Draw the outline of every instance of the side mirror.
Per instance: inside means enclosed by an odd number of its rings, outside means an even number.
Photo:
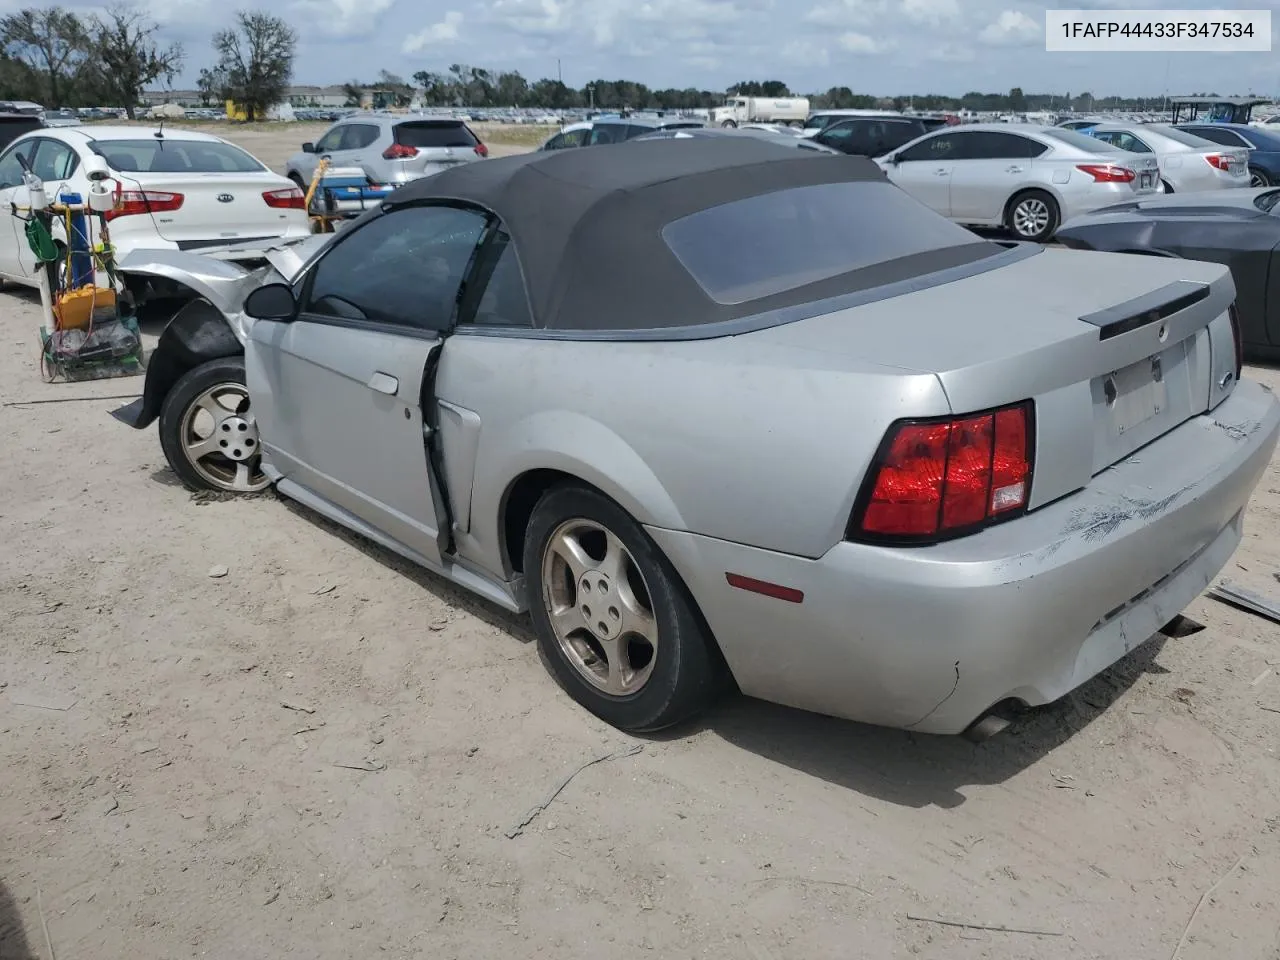
[[[306,153],[315,153],[315,144],[312,142],[304,142],[301,146],[301,150]]]
[[[250,293],[244,303],[244,312],[251,318],[261,320],[288,321],[293,319],[297,309],[297,304],[291,287],[284,283],[272,283],[259,287]]]

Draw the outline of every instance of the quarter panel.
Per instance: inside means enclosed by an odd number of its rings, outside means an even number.
[[[888,426],[899,417],[940,415],[950,411],[936,376],[875,365],[815,348],[796,349],[772,343],[758,334],[685,342],[594,342],[518,339],[457,333],[446,341],[435,381],[438,399],[476,412],[483,424],[475,462],[469,538],[461,542],[470,559],[495,572],[502,572],[500,515],[506,490],[521,473],[535,469],[560,469],[602,489],[642,523],[708,535],[802,556],[819,556],[842,538],[862,476]]]

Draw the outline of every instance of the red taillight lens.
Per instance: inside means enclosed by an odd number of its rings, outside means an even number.
[[[390,145],[382,154],[382,158],[390,160],[399,160],[412,159],[418,155],[418,148],[397,143]]]
[[[1238,382],[1242,373],[1243,361],[1243,342],[1237,307],[1233,303],[1229,308],[1229,315],[1234,344],[1235,358],[1235,375]]]
[[[1230,169],[1230,158],[1226,156],[1217,154],[1205,155],[1205,160],[1214,168],[1228,173]]]
[[[279,209],[304,209],[305,203],[305,194],[299,187],[290,187],[278,190],[262,192],[262,197],[268,207]]]
[[[1128,183],[1134,181],[1136,177],[1135,172],[1130,169],[1110,164],[1080,164],[1076,167],[1083,172],[1089,174],[1095,182],[1122,183]]]
[[[125,216],[176,211],[182,207],[185,195],[179,193],[151,190],[122,190],[117,182],[114,208],[104,214],[104,218],[109,221]]]
[[[489,154],[489,150],[485,144],[479,141],[474,148],[474,152],[482,158],[487,158]]]
[[[909,541],[932,541],[975,530],[986,524],[1018,514],[1028,506],[1033,456],[1031,438],[1033,407],[1030,401],[982,414],[939,420],[903,422],[892,428],[868,476],[869,492],[865,489],[848,534],[854,539]]]

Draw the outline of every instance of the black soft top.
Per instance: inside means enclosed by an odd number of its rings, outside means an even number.
[[[675,220],[722,204],[791,188],[860,181],[887,184],[884,173],[868,159],[804,151],[788,146],[752,139],[687,138],[537,152],[464,164],[408,184],[388,197],[384,210],[425,201],[454,201],[486,208],[501,219],[515,246],[523,270],[536,327],[566,330],[641,330],[693,326],[729,320],[902,281],[975,261],[1001,251],[996,245],[980,240],[829,278],[771,296],[734,305],[711,300],[666,244],[661,229]]]

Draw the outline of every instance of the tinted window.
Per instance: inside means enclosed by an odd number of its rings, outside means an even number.
[[[960,159],[963,151],[964,134],[948,133],[935,136],[911,146],[899,155],[899,160],[904,162],[921,161],[939,161]]]
[[[1085,134],[1072,130],[1060,128],[1040,131],[1044,136],[1083,151],[1095,154],[1120,152],[1118,148]]]
[[[1209,145],[1202,137],[1168,126],[1154,127],[1155,132],[1192,149],[1204,149]]]
[[[963,154],[959,159],[1029,159],[1040,155],[1046,151],[1047,147],[1028,138],[1008,133],[989,131],[976,131],[962,135]]]
[[[64,180],[71,176],[78,163],[78,156],[68,145],[49,139],[40,139],[33,164],[33,172],[44,181]]]
[[[591,130],[589,141],[591,145],[605,144],[621,142],[627,138],[628,125],[614,123],[601,124],[597,123]]]
[[[411,121],[398,124],[395,128],[395,141],[402,145],[420,148],[438,148],[455,147],[474,148],[479,141],[462,122],[433,122]]]
[[[317,153],[327,153],[338,149],[342,139],[345,125],[341,125],[330,129],[315,145]]]
[[[33,145],[33,141],[25,141],[12,147],[0,156],[0,189],[22,184],[23,170],[17,158],[19,152],[29,155]]]
[[[860,120],[831,124],[813,138],[821,143],[827,144],[844,152],[855,151],[862,147],[866,146],[869,140],[869,122]]]
[[[473,211],[444,207],[415,207],[398,210],[373,219],[340,239],[319,261],[312,272],[306,310],[317,315],[369,321],[430,330],[445,330],[451,324],[460,284],[485,225],[485,218]]]
[[[1092,135],[1095,139],[1132,153],[1153,153],[1152,149],[1144,142],[1132,134],[1126,131],[1115,131],[1095,130]]]
[[[239,173],[262,172],[266,169],[261,163],[240,148],[221,142],[172,139],[162,139],[94,141],[91,146],[116,172],[185,172],[202,173],[235,172]]]
[[[381,133],[377,126],[369,124],[349,124],[344,128],[342,139],[337,149],[346,150],[362,149],[377,141]]]
[[[1221,145],[1236,147],[1244,147],[1249,145],[1242,137],[1233,131],[1221,128],[1207,127],[1193,127],[1184,129],[1186,132]]]
[[[567,134],[558,134],[547,141],[541,148],[543,151],[563,149],[569,145],[566,141]]]
[[[4,146],[23,134],[45,126],[38,118],[21,116],[13,116],[11,117],[0,117],[0,147]]]
[[[882,182],[844,182],[783,190],[713,207],[669,223],[662,231],[663,238],[676,257],[711,298],[721,304],[740,304],[863,268],[938,249],[985,242],[913,200],[895,186]]]
[[[533,322],[524,281],[514,246],[510,245],[508,235],[504,231],[497,234],[495,241],[501,248],[497,261],[476,310],[474,321],[477,325],[533,327]]]
[[[648,133],[654,132],[655,128],[650,126],[629,125],[626,127],[625,138],[630,140]]]

